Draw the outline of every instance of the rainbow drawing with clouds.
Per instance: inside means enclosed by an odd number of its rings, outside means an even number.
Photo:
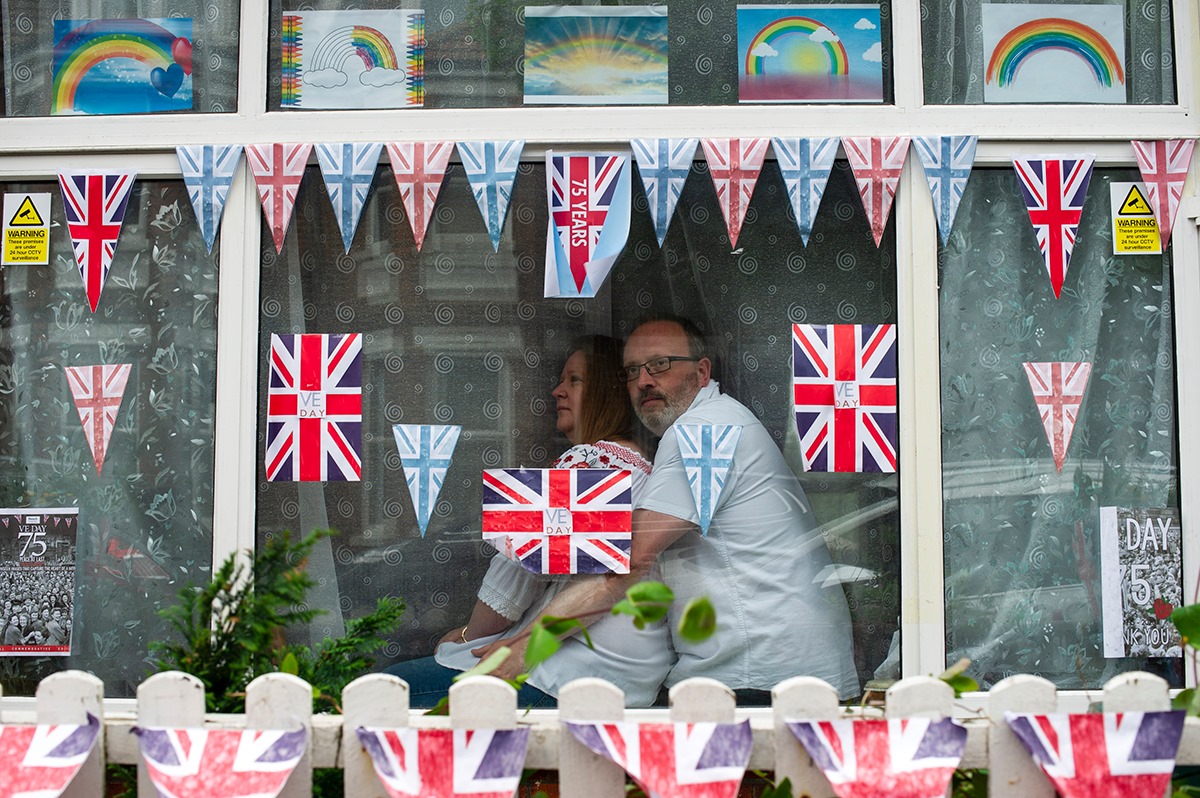
[[[1053,17],[1032,20],[1016,27],[1003,36],[993,51],[987,67],[985,81],[1004,87],[1012,84],[1022,66],[1034,55],[1043,50],[1054,50],[1068,52],[1083,60],[1090,68],[1098,84],[1107,87],[1124,83],[1125,77],[1121,61],[1110,43],[1092,27],[1074,20]]]
[[[770,59],[754,53],[763,51],[764,47],[777,50],[776,44],[781,37],[792,35],[802,35],[825,52],[828,60],[828,75],[849,75],[849,62],[845,46],[828,27],[808,17],[791,16],[777,20],[761,30],[751,42],[746,54],[745,71],[747,75],[762,75],[767,74],[766,62]]]

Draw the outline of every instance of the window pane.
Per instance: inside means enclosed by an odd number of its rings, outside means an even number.
[[[1060,300],[1054,298],[1012,169],[976,169],[971,176],[949,245],[940,252],[941,281],[942,389],[947,659],[972,658],[972,675],[987,686],[1013,673],[1035,673],[1065,688],[1097,688],[1118,672],[1139,669],[1160,673],[1175,686],[1182,686],[1181,659],[1104,659],[1102,645],[1099,510],[1100,506],[1173,507],[1179,506],[1171,256],[1114,256],[1109,209],[1109,183],[1138,180],[1136,169],[1095,169]],[[1094,364],[1062,469],[1058,474],[1022,363],[1029,361],[1085,361]]]

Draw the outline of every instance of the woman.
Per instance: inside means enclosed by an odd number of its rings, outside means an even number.
[[[550,465],[557,468],[623,468],[632,471],[635,501],[651,465],[633,435],[633,415],[623,379],[618,374],[622,364],[622,342],[603,336],[589,336],[576,340],[552,394],[556,401],[556,427],[573,445]],[[468,623],[447,632],[440,641],[435,657],[400,663],[386,670],[409,681],[412,706],[432,705],[446,692],[454,674],[472,667],[479,661],[472,651],[525,630],[573,576],[536,575],[499,553],[493,557]],[[564,640],[561,650],[533,671],[519,698],[522,705],[551,706],[560,688],[573,679],[591,675],[609,680],[624,691],[628,707],[650,706],[674,660],[667,629],[662,622],[638,631],[629,617],[606,615],[589,626],[592,649],[577,635]]]

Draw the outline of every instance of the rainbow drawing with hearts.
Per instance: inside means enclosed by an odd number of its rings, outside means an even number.
[[[50,114],[126,114],[192,110],[192,19],[166,19],[59,20],[54,23],[53,76]]]

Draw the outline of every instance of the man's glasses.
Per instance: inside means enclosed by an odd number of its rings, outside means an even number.
[[[680,356],[665,356],[656,358],[641,364],[626,366],[619,370],[618,376],[629,382],[637,380],[643,367],[649,375],[655,375],[663,373],[669,370],[674,362],[685,361],[697,361],[701,358]]]

